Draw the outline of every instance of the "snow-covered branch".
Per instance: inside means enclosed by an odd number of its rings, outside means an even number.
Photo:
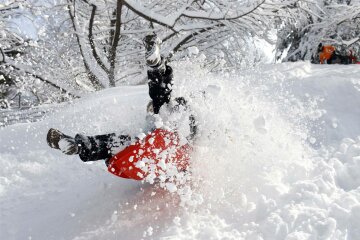
[[[262,6],[265,2],[265,0],[262,0],[261,2],[254,6],[252,6],[245,10],[240,13],[235,14],[231,15],[227,13],[221,14],[212,12],[198,11],[184,11],[181,15],[189,18],[196,19],[201,19],[218,21],[223,20],[233,20],[241,18],[252,13]]]
[[[60,90],[61,93],[67,94],[72,97],[77,98],[79,98],[80,97],[76,95],[59,86],[53,82],[40,75],[35,73],[32,69],[28,69],[28,67],[23,66],[19,66],[19,65],[12,61],[6,61],[5,64],[6,65],[11,67],[15,69],[16,70],[23,72],[30,75],[51,86],[59,90]]]

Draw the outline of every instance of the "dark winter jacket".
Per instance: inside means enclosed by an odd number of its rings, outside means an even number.
[[[166,66],[165,71],[162,71],[148,70],[148,76],[149,94],[153,102],[154,114],[158,114],[161,107],[164,103],[169,103],[171,96],[172,87],[173,81],[173,71],[171,67],[167,65],[164,66]]]

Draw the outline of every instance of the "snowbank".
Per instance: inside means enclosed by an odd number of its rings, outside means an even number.
[[[138,134],[145,127],[145,107],[148,99],[146,86],[122,87],[102,91],[64,106],[55,107],[53,113],[41,122],[7,126],[0,131],[0,239],[221,239],[358,239],[360,226],[360,130],[360,82],[357,77],[360,72],[359,66],[319,66],[304,62],[262,66],[255,69],[223,74],[209,74],[201,68],[199,63],[174,63],[176,80],[175,95],[186,97],[197,115],[200,131],[192,161],[192,181],[173,194],[155,185],[117,178],[107,173],[103,162],[83,163],[75,156],[65,156],[47,146],[45,140],[46,131],[50,127],[58,128],[71,135],[80,132],[87,134],[107,133],[115,130]]]

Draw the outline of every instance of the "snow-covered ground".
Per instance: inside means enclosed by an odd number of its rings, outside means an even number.
[[[360,239],[360,91],[360,66],[331,66],[315,65],[305,62],[263,65],[251,70],[222,74],[210,74],[200,68],[200,63],[173,63],[176,79],[175,95],[184,96],[189,100],[199,122],[200,131],[192,159],[192,181],[185,187],[187,193],[169,192],[156,185],[118,178],[108,173],[103,162],[83,163],[75,156],[67,156],[48,147],[45,140],[47,130],[51,127],[57,128],[70,135],[80,132],[90,135],[115,131],[136,134],[141,133],[145,125],[145,109],[148,99],[147,86],[119,87],[91,94],[70,104],[54,106],[55,110],[41,122],[11,125],[0,129],[0,239],[205,239]]]

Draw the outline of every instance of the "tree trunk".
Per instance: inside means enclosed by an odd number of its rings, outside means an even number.
[[[112,39],[111,46],[109,53],[109,57],[110,67],[108,77],[109,75],[109,85],[112,87],[116,86],[115,85],[115,74],[116,54],[116,50],[120,39],[121,21],[122,8],[123,4],[123,0],[117,0],[116,17],[116,21],[114,35],[110,38]]]

